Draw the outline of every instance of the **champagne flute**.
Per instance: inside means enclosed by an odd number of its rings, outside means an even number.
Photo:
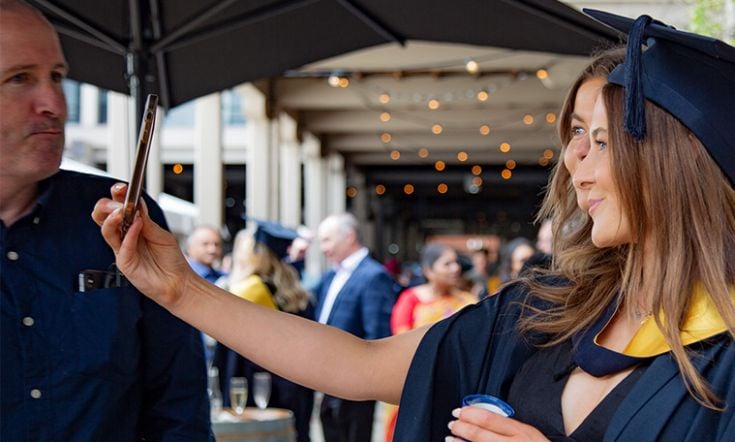
[[[254,400],[259,409],[265,409],[267,406],[270,398],[271,390],[271,377],[270,373],[264,372],[259,372],[254,374],[254,383],[253,390]]]
[[[244,412],[247,400],[248,392],[248,388],[247,379],[243,377],[232,377],[230,380],[229,392],[230,396],[230,405],[237,415],[240,415]]]

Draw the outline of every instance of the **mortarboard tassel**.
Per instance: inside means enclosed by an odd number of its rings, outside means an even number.
[[[641,59],[642,51],[641,46],[645,29],[652,20],[651,16],[645,15],[641,15],[634,23],[629,32],[626,54],[625,71],[625,128],[632,135],[635,140],[640,141],[646,136],[645,111],[645,99],[643,92],[641,73]]]

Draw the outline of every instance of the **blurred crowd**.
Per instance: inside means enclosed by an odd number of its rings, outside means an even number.
[[[202,277],[240,297],[261,305],[341,328],[359,336],[374,339],[411,330],[444,319],[464,307],[494,294],[506,283],[526,274],[530,269],[548,267],[551,259],[551,226],[548,219],[540,223],[536,239],[522,237],[504,238],[494,235],[470,238],[462,249],[439,239],[424,243],[417,260],[400,260],[396,255],[377,261],[362,243],[358,222],[351,214],[334,214],[324,220],[316,233],[303,226],[291,228],[265,220],[248,220],[249,227],[236,233],[230,245],[222,238],[232,236],[211,226],[200,225],[193,230],[182,247],[192,268]],[[320,394],[319,413],[326,440],[370,440],[375,416],[375,402],[354,402]],[[294,411],[298,441],[309,441],[311,416],[314,405],[314,392],[273,374],[269,405]],[[243,377],[251,384],[255,374],[265,370],[203,334],[207,364],[221,392],[228,392],[231,378]],[[317,244],[331,268],[321,276],[305,275],[304,261],[308,247]],[[385,441],[392,441],[398,406],[386,406],[384,415]],[[223,394],[223,407],[232,406],[228,394]],[[251,396],[246,404],[255,405]]]

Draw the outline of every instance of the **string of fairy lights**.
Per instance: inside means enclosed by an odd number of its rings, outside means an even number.
[[[367,85],[358,81],[350,81],[351,76],[343,73],[328,76],[328,84],[333,87],[344,89],[349,88],[362,96],[363,103],[367,108],[376,112],[377,119],[384,124],[398,118],[428,126],[430,133],[437,137],[451,129],[465,130],[469,127],[449,126],[438,121],[430,121],[416,115],[410,111],[391,110],[390,106],[393,101],[408,101],[426,106],[430,111],[436,111],[446,104],[472,100],[481,105],[490,101],[493,94],[517,81],[523,81],[534,76],[541,81],[548,79],[549,73],[546,68],[540,68],[533,72],[516,72],[493,75],[491,81],[473,89],[449,91],[440,94],[393,91],[387,91],[376,85]],[[448,167],[444,160],[430,160],[430,150],[425,147],[409,149],[400,147],[393,134],[387,130],[380,133],[379,138],[380,142],[385,148],[391,161],[398,161],[409,153],[415,154],[422,161],[432,164],[434,170],[438,173],[444,172]],[[471,177],[465,191],[471,194],[478,194],[484,185],[482,165],[471,162],[469,153],[465,150],[461,150],[456,153],[456,160],[461,164],[468,164]],[[557,120],[557,113],[541,110],[524,112],[520,120],[525,127],[531,127],[537,124],[555,125]],[[497,147],[500,152],[509,156],[498,173],[503,180],[511,180],[518,163],[511,157],[512,147],[510,141],[501,141]],[[555,155],[555,150],[547,147],[538,156],[537,163],[543,167],[549,166]],[[484,123],[475,128],[483,136],[488,136],[495,130],[502,129],[503,122],[492,124]],[[478,75],[480,67],[476,60],[467,59],[464,66],[469,75]],[[411,196],[416,190],[416,186],[410,182],[395,190]],[[378,196],[384,195],[390,191],[387,185],[378,183],[372,190]],[[436,192],[441,195],[449,193],[449,185],[441,180],[436,186]],[[356,186],[348,186],[346,190],[348,198],[354,198],[359,194]],[[505,124],[514,124],[518,122],[509,120]]]

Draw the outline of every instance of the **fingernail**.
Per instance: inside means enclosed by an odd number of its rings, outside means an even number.
[[[123,183],[116,183],[113,187],[113,191],[118,191],[122,189],[124,185]]]
[[[449,423],[447,425],[450,430],[451,430],[453,426],[456,421],[449,421]]]
[[[451,436],[446,436],[445,438],[445,442],[453,442],[454,440],[455,439]]]
[[[461,409],[459,408],[454,408],[451,413],[453,417],[458,418],[460,417]]]
[[[114,201],[108,201],[107,204],[107,208],[113,211],[116,210],[122,206],[121,203]]]

